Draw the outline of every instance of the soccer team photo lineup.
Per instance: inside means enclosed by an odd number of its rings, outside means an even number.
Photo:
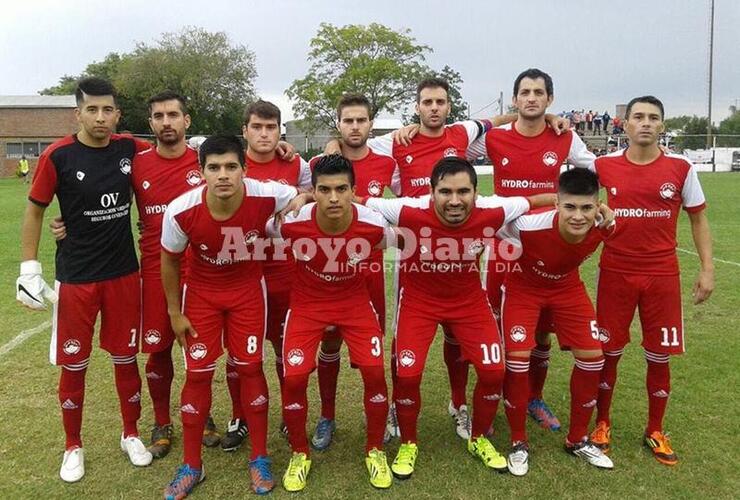
[[[525,68],[511,80],[510,114],[450,122],[450,84],[438,75],[417,81],[413,122],[383,135],[373,135],[373,109],[368,96],[348,90],[336,100],[334,136],[316,156],[303,158],[281,136],[281,110],[262,98],[244,105],[242,129],[192,136],[190,99],[168,88],[159,89],[146,103],[152,140],[119,131],[120,99],[110,80],[88,76],[74,83],[76,132],[48,145],[32,166],[19,164],[18,176],[30,180],[20,234],[21,263],[16,285],[16,301],[51,321],[49,361],[59,369],[57,396],[65,441],[59,440],[59,480],[72,484],[103,472],[86,452],[82,421],[86,390],[91,355],[100,348],[111,361],[116,399],[106,411],[121,413],[119,467],[157,468],[158,483],[146,486],[171,499],[210,494],[207,477],[233,473],[207,466],[211,448],[220,448],[241,464],[232,481],[242,491],[263,495],[275,490],[310,493],[313,476],[325,473],[319,464],[337,442],[340,364],[356,388],[340,414],[355,413],[365,436],[344,466],[363,470],[372,488],[394,490],[455,447],[472,457],[465,467],[487,470],[492,493],[505,473],[524,483],[541,472],[537,456],[549,447],[541,434],[559,432],[559,447],[590,481],[621,473],[611,448],[642,447],[655,469],[680,469],[683,435],[675,434],[676,448],[663,425],[672,390],[686,381],[671,379],[671,357],[684,353],[686,335],[680,278],[692,284],[686,307],[701,308],[715,289],[712,241],[704,192],[695,166],[664,141],[666,111],[658,95],[626,96],[622,117],[599,113],[556,115],[547,111],[555,98],[552,77],[539,68]],[[628,406],[646,415],[643,433],[623,440],[612,438],[613,398],[619,398],[618,367],[623,356],[643,355],[644,392]],[[436,364],[449,378],[447,446],[425,446],[422,432],[434,412],[422,403],[422,375]],[[551,354],[559,348],[569,355],[569,383],[555,405],[543,396]],[[677,237],[679,217],[687,218],[691,236],[691,274],[680,272]],[[214,376],[225,378],[231,409],[229,422],[214,421],[215,396]],[[597,154],[587,144],[584,123],[591,135],[620,127],[623,139]],[[598,251],[598,279],[593,298],[582,280],[578,268]],[[492,165],[493,195],[480,189],[481,163]],[[42,269],[40,251],[55,240],[54,269]],[[159,462],[170,453],[181,455],[174,470]],[[321,406],[316,421],[309,417],[309,403]],[[59,217],[43,219],[51,205],[58,206]],[[182,380],[181,394],[173,394],[173,380]],[[270,407],[279,407],[279,418],[267,418]],[[57,475],[56,470],[35,470],[34,475]],[[154,421],[140,421],[143,406]],[[443,340],[442,357],[431,346]],[[318,384],[318,401],[308,396]],[[57,486],[71,496],[74,486]],[[285,439],[268,440],[273,431]]]

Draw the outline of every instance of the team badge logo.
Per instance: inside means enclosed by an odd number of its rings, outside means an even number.
[[[677,192],[677,189],[675,185],[671,183],[664,183],[660,188],[660,196],[664,199],[669,200],[673,199]]]
[[[453,157],[457,156],[457,151],[455,148],[451,147],[446,149],[445,148],[443,155],[445,157]]]
[[[300,349],[293,349],[289,351],[289,352],[286,358],[287,362],[292,366],[297,366],[302,364],[304,360],[304,352]]]
[[[73,355],[78,353],[81,349],[81,345],[79,341],[75,339],[68,339],[63,345],[63,350],[65,354],[69,355]]]
[[[251,230],[246,234],[244,238],[244,242],[247,246],[251,245],[255,242],[259,235],[259,232],[256,230]]]
[[[526,329],[520,325],[516,325],[511,328],[510,333],[511,339],[515,342],[523,342],[526,337]]]
[[[501,162],[502,166],[506,166],[509,162],[509,159],[507,157],[503,157]]]
[[[484,249],[484,245],[482,241],[478,239],[476,239],[469,245],[468,252],[471,255],[476,255],[480,254],[483,250]]]
[[[356,253],[354,253],[350,255],[349,254],[347,262],[349,266],[355,266],[360,262],[364,259],[363,258],[360,254]]]
[[[610,334],[608,330],[604,328],[600,327],[598,329],[599,337],[599,341],[603,343],[608,343],[610,339]]]
[[[617,188],[615,187],[611,187],[610,189],[610,193],[614,196],[618,195],[617,194]]]
[[[200,184],[202,180],[202,176],[198,170],[190,170],[186,175],[186,182],[191,186],[196,186]]]
[[[410,350],[402,350],[399,356],[399,362],[401,366],[406,367],[412,367],[415,363],[415,354]]]
[[[195,360],[199,360],[204,358],[207,353],[207,349],[205,344],[201,343],[197,343],[190,346],[189,351],[190,357]]]
[[[545,265],[543,261],[542,260],[538,260],[537,263],[537,265],[542,267],[543,266]]]
[[[410,155],[407,155],[405,159],[406,163],[408,164],[412,163],[413,159],[414,158]]]
[[[77,171],[76,174],[76,178],[80,181],[82,181],[84,179],[85,175],[85,173],[80,171]]]
[[[131,160],[128,158],[124,158],[119,161],[120,170],[123,174],[128,175],[130,174],[131,170]]]
[[[142,188],[145,190],[147,190],[150,186],[151,185],[148,181],[144,181],[142,184]]]
[[[144,341],[150,345],[154,345],[158,344],[161,340],[161,335],[158,330],[154,329],[149,329],[144,336]]]
[[[379,181],[373,180],[368,185],[368,189],[367,187],[368,193],[372,196],[378,196],[380,195],[382,191],[382,187]]]
[[[547,151],[543,156],[542,160],[545,165],[550,167],[555,166],[558,162],[558,158],[557,154],[551,151]]]
[[[204,251],[208,250],[208,246],[204,244],[202,244],[198,247],[203,251]]]

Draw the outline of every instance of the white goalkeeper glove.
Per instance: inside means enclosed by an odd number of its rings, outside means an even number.
[[[16,282],[17,300],[27,307],[38,310],[47,308],[43,299],[55,304],[58,300],[58,294],[43,280],[41,263],[35,260],[28,260],[21,263],[20,270],[20,275]]]

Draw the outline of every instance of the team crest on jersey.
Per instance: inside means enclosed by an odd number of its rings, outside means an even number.
[[[131,171],[131,160],[128,158],[122,158],[119,163],[120,169],[121,172],[126,175],[129,175]]]
[[[599,337],[599,341],[603,343],[608,343],[610,339],[610,335],[608,330],[604,328],[600,327],[598,329]]]
[[[399,362],[401,366],[406,367],[412,367],[415,363],[415,354],[410,350],[407,349],[402,351],[399,355]]]
[[[457,151],[455,148],[451,147],[444,149],[443,157],[453,157],[457,156]]]
[[[145,190],[147,190],[151,185],[148,181],[144,181],[142,184],[142,188]]]
[[[483,251],[484,247],[484,243],[479,239],[477,239],[470,243],[470,244],[468,248],[468,252],[469,254],[474,256],[479,254]]]
[[[382,191],[382,187],[381,183],[375,180],[369,182],[367,190],[370,195],[374,196],[378,196],[380,195]]]
[[[547,151],[543,156],[542,160],[545,165],[550,167],[554,166],[558,164],[558,157],[556,153],[551,151]]]
[[[350,255],[349,254],[347,262],[349,266],[355,266],[360,262],[363,260],[363,256],[357,253],[354,253]]]
[[[197,360],[203,359],[207,353],[207,348],[205,344],[201,343],[197,343],[190,346],[189,350],[189,354],[192,359]]]
[[[501,162],[502,166],[506,166],[509,162],[509,159],[507,157],[503,157]]]
[[[84,179],[85,175],[85,173],[81,171],[77,171],[76,174],[76,178],[80,181],[82,181]]]
[[[538,260],[537,263],[537,265],[542,267],[543,266],[545,265],[543,261],[542,260]]]
[[[297,366],[302,364],[305,358],[303,351],[300,349],[293,349],[288,352],[286,359],[289,365],[293,366]]]
[[[190,170],[186,175],[186,182],[191,186],[196,186],[200,184],[202,179],[202,177],[199,171],[197,170]]]
[[[64,343],[62,348],[65,354],[69,355],[73,355],[78,353],[81,349],[81,345],[79,341],[75,339],[69,339]]]
[[[413,159],[414,158],[410,155],[407,155],[405,159],[406,163],[408,164],[412,163]]]
[[[617,188],[615,187],[611,187],[610,190],[609,190],[612,195],[615,196],[617,195]]]
[[[511,328],[510,333],[511,339],[515,342],[523,342],[526,337],[526,329],[520,325],[516,325]]]
[[[674,199],[677,192],[676,186],[672,183],[664,183],[660,188],[660,196],[664,199],[669,200]]]
[[[144,341],[150,345],[154,345],[158,344],[161,340],[161,335],[159,331],[155,329],[149,329],[144,336]]]
[[[252,230],[248,232],[247,232],[244,238],[244,244],[248,246],[253,244],[259,236],[259,232],[256,230]]]

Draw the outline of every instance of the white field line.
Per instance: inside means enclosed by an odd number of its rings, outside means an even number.
[[[713,260],[719,262],[736,266],[740,267],[740,263],[732,261],[725,260],[714,257],[713,256]],[[677,248],[677,252],[678,251],[696,256],[698,256],[699,255],[695,252],[688,250],[683,249],[681,248]]]
[[[0,358],[1,358],[32,336],[45,330],[51,327],[51,320],[47,320],[41,324],[21,332],[14,338],[0,348]]]

